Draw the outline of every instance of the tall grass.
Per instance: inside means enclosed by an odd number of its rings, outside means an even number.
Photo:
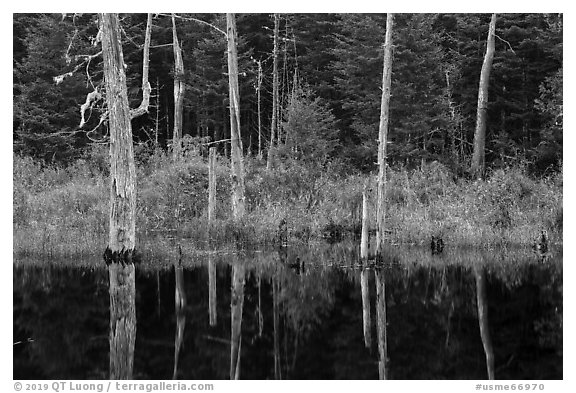
[[[362,189],[366,181],[371,187],[369,226],[375,228],[375,177],[350,173],[337,166],[312,167],[295,160],[279,164],[273,171],[267,171],[264,163],[252,158],[245,158],[247,215],[241,222],[233,222],[230,207],[229,161],[221,156],[217,163],[217,196],[216,219],[210,226],[207,221],[208,180],[207,159],[196,152],[176,161],[163,151],[137,151],[137,235],[142,238],[154,235],[188,238],[199,246],[208,242],[223,243],[231,240],[258,245],[276,242],[281,221],[286,221],[288,239],[293,242],[313,242],[321,239],[330,225],[348,233],[359,229],[361,215]],[[390,169],[388,174],[386,224],[390,242],[401,244],[427,244],[432,235],[442,236],[446,244],[494,247],[511,244],[530,244],[542,229],[546,229],[555,243],[562,241],[562,173],[540,179],[532,179],[522,167],[491,172],[484,181],[475,181],[458,178],[439,162],[431,162],[413,171],[402,167]],[[64,255],[100,252],[107,242],[108,202],[109,197],[106,149],[97,147],[83,159],[68,167],[43,166],[26,157],[14,156],[14,252],[21,254],[49,253]]]

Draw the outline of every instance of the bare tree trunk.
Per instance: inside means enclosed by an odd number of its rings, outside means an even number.
[[[489,80],[495,49],[495,36],[496,14],[493,14],[490,22],[487,42],[487,46],[483,64],[480,77],[477,108],[477,118],[474,139],[474,147],[471,168],[472,174],[477,178],[482,178],[485,165],[485,146],[487,118],[488,100]]]
[[[377,225],[376,248],[376,254],[381,255],[383,246],[385,229],[385,213],[386,159],[387,155],[386,151],[389,117],[389,107],[391,84],[392,60],[392,37],[394,14],[388,13],[387,17],[384,50],[384,61],[382,87],[381,110],[379,128],[379,139],[378,162],[379,166],[377,199]]]
[[[231,145],[232,198],[233,218],[237,220],[244,216],[245,209],[245,194],[244,175],[243,152],[240,127],[240,103],[238,83],[238,66],[236,40],[236,28],[235,15],[228,13],[227,18],[228,65],[229,83],[230,105]]]
[[[209,150],[209,184],[208,213],[208,218],[209,226],[210,228],[215,217],[216,197],[216,152],[217,148],[212,146]]]
[[[184,80],[184,69],[182,51],[178,40],[176,28],[175,15],[172,13],[173,39],[173,49],[175,62],[174,77],[174,123],[172,145],[173,155],[174,159],[180,155],[183,121],[183,103],[185,87]]]
[[[274,29],[273,64],[273,107],[272,111],[271,134],[268,153],[267,169],[271,169],[273,164],[274,154],[274,147],[275,139],[277,139],[278,109],[278,91],[279,87],[278,78],[278,51],[279,29],[279,15],[274,13]]]
[[[491,380],[495,379],[494,358],[493,344],[492,343],[489,327],[488,312],[488,305],[486,291],[486,275],[484,267],[476,267],[474,268],[476,283],[477,305],[479,326],[481,338],[485,354],[488,378]]]
[[[367,184],[365,184],[363,189],[362,196],[362,216],[361,239],[361,245],[360,254],[362,260],[365,261],[368,257],[369,240],[368,219],[369,215],[368,210],[368,205]]]
[[[260,59],[258,62],[258,68],[257,91],[257,112],[258,120],[257,118],[258,124],[258,159],[262,160],[262,138],[261,115],[261,89],[263,76],[262,75],[262,63]]]
[[[109,265],[110,295],[110,375],[112,379],[128,379],[132,378],[136,325],[135,302],[135,278],[132,258],[135,247],[136,174],[133,153],[130,113],[127,95],[126,79],[118,18],[116,14],[101,14],[100,17],[107,103],[109,114],[110,144],[110,204],[109,227],[109,243],[104,255],[105,261]]]

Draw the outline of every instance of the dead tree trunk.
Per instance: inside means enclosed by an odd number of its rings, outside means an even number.
[[[231,147],[232,204],[233,214],[235,220],[242,218],[245,211],[245,194],[244,175],[243,152],[240,127],[240,103],[238,83],[238,65],[236,39],[236,28],[235,15],[229,13],[227,16],[227,33],[229,86],[230,104]]]
[[[493,14],[490,22],[487,42],[487,46],[483,64],[480,77],[478,96],[476,130],[475,128],[473,155],[472,159],[471,170],[472,174],[477,178],[482,178],[485,165],[485,150],[486,128],[487,120],[488,100],[489,78],[492,66],[495,48],[495,36],[496,14]]]
[[[261,160],[262,158],[262,138],[261,115],[261,89],[263,77],[262,72],[262,63],[260,59],[258,62],[258,68],[257,91],[257,114],[258,120],[257,118],[258,124],[258,159]]]
[[[273,164],[274,154],[274,145],[278,132],[277,128],[278,120],[278,92],[279,88],[278,75],[278,51],[279,29],[279,15],[274,13],[274,32],[273,55],[273,101],[271,129],[271,134],[268,153],[267,169],[271,169]]]
[[[208,217],[209,227],[211,227],[215,217],[216,197],[216,152],[217,148],[212,146],[209,150],[209,184],[208,213]]]
[[[173,39],[173,49],[175,62],[174,77],[174,121],[172,147],[174,158],[179,157],[181,149],[181,144],[183,121],[183,103],[185,87],[184,80],[184,68],[181,48],[178,40],[176,28],[175,15],[172,13]]]
[[[135,245],[136,175],[133,155],[132,136],[123,54],[121,45],[119,21],[116,14],[101,14],[100,16],[106,97],[109,115],[110,143],[110,204],[109,227],[109,243],[104,255],[105,261],[109,265],[110,295],[110,378],[115,379],[128,379],[132,377],[136,325],[135,302],[135,278],[133,260]]]
[[[387,17],[384,50],[384,59],[382,87],[381,110],[379,128],[379,139],[378,162],[379,166],[377,198],[377,225],[376,248],[376,255],[381,255],[383,246],[385,229],[385,211],[386,163],[386,152],[389,116],[389,107],[391,84],[392,60],[392,37],[394,14],[388,13]]]

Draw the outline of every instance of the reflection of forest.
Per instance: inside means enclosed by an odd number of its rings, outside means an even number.
[[[247,379],[378,379],[378,346],[375,274],[369,269],[368,301],[372,310],[369,326],[364,326],[362,278],[355,249],[340,245],[334,247],[250,253],[232,258],[228,255],[211,255],[211,269],[207,261],[184,262],[181,277],[185,298],[177,314],[175,307],[176,276],[173,268],[158,271],[144,265],[136,274],[136,312],[138,320],[134,366],[134,378],[165,379],[172,377],[178,316],[187,316],[184,331],[179,333],[178,379],[229,379],[231,364],[231,305],[232,261],[242,262],[244,279],[241,331],[240,377]],[[392,262],[382,269],[386,295],[387,377],[393,379],[483,379],[487,377],[487,365],[478,316],[477,281],[473,264],[484,266],[484,298],[494,359],[495,376],[499,379],[562,379],[562,266],[555,261],[531,263],[529,254],[492,255],[470,252],[431,257],[425,250],[399,251],[387,259]],[[108,337],[109,309],[107,272],[104,266],[99,269],[26,266],[22,262],[14,267],[14,341],[34,340],[14,346],[14,378],[61,379],[108,378]],[[217,285],[209,285],[209,275],[216,277]],[[372,339],[364,341],[367,328]],[[213,327],[210,323],[211,313],[216,323]]]

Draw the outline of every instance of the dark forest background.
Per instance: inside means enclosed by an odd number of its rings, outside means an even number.
[[[286,156],[319,164],[337,160],[343,167],[366,172],[376,168],[385,14],[281,14],[280,21],[279,89],[281,109],[280,149]],[[490,14],[397,14],[395,26],[388,162],[413,167],[435,159],[462,176],[469,166],[476,115],[479,76],[485,50]],[[80,129],[80,106],[86,102],[87,94],[103,87],[101,56],[86,59],[100,50],[93,45],[98,31],[95,14],[13,14],[13,147],[15,152],[49,163],[68,164],[89,153],[91,144],[107,142],[106,123],[97,127],[102,109],[97,104],[86,113],[87,123]],[[496,50],[490,82],[486,158],[487,167],[495,169],[519,165],[528,167],[530,172],[543,174],[562,167],[562,121],[563,19],[561,14],[498,14]],[[183,134],[192,144],[229,139],[229,118],[225,36],[214,27],[225,30],[224,14],[178,14],[177,31],[183,50],[186,85]],[[273,15],[267,14],[240,14],[237,18],[240,63],[241,129],[245,155],[255,155],[261,150],[265,158],[269,142],[272,107],[272,81]],[[174,103],[173,93],[174,65],[171,16],[155,13],[150,58],[151,104],[149,114],[132,121],[136,152],[168,147],[172,138]],[[129,98],[133,108],[141,102],[142,51],[147,14],[122,14],[124,60],[127,68]],[[261,137],[259,145],[257,88],[259,61],[262,66]],[[219,143],[220,154],[227,154],[227,144]]]

